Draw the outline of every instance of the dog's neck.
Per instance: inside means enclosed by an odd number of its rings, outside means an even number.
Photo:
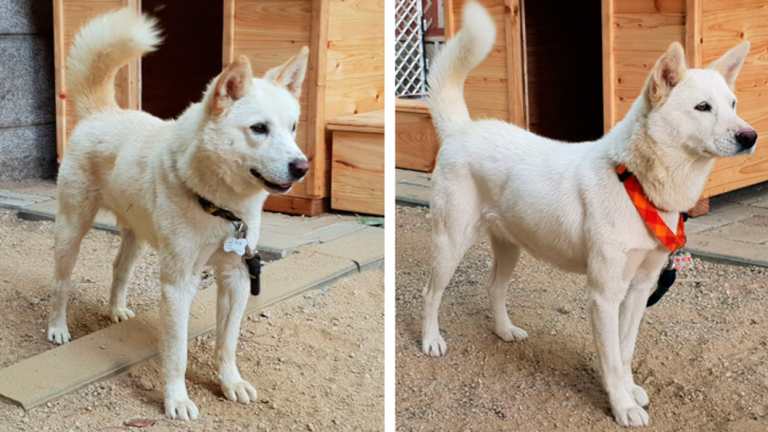
[[[650,201],[659,209],[670,211],[685,212],[692,208],[700,197],[715,160],[711,158],[696,158],[685,152],[680,145],[665,146],[652,138],[648,130],[648,115],[651,109],[650,103],[644,93],[635,101],[626,115],[602,140],[609,142],[610,159],[616,164],[624,164],[638,179]]]
[[[221,172],[223,168],[215,166],[215,158],[207,158],[201,142],[203,138],[199,125],[203,124],[205,114],[203,105],[199,103],[190,106],[177,120],[178,132],[176,146],[172,151],[172,157],[180,180],[193,194],[204,198],[217,206],[230,210],[236,213],[246,213],[255,199],[263,202],[266,197],[267,192],[261,189],[249,190],[246,194],[231,185],[225,179]],[[242,218],[246,215],[237,214]]]

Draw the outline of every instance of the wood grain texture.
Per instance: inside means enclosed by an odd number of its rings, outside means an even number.
[[[657,59],[674,40],[685,44],[686,36],[686,0],[603,0],[603,28],[604,54],[608,55],[609,59],[604,58],[604,80],[612,80],[604,83],[604,106],[605,130],[609,129],[625,115],[632,103],[639,95],[648,73]]]
[[[333,130],[332,135],[332,150],[333,156],[331,198],[331,207],[337,210],[380,215],[384,215],[384,136],[383,131],[378,133],[360,132],[353,132],[345,130]]]
[[[615,0],[602,0],[601,4],[602,24],[603,82],[603,102],[604,116],[603,127],[606,132],[616,123],[616,105],[614,97],[615,91],[615,63],[613,42],[614,40],[614,4]]]
[[[432,123],[429,111],[424,102],[415,100],[402,100],[398,99],[396,105],[396,139],[396,167],[425,172],[431,172],[434,167],[439,146],[439,141]]]
[[[761,0],[603,0],[604,26],[604,51],[611,59],[604,58],[605,120],[607,129],[620,120],[640,93],[643,84],[654,63],[673,40],[685,44],[689,63],[696,67],[704,67],[744,39],[752,41],[752,49],[736,84],[736,92],[739,99],[738,113],[757,130],[759,137],[755,154],[748,157],[718,159],[702,196],[709,197],[768,180],[768,149],[762,138],[768,131],[768,78],[768,61],[764,59],[768,48],[768,4]],[[611,25],[606,25],[606,18],[611,20]]]
[[[736,93],[738,100],[737,112],[757,130],[759,136],[754,155],[744,157],[723,159],[719,160],[705,188],[704,196],[711,196],[768,180],[768,142],[765,137],[768,131],[768,61],[765,54],[768,50],[768,4],[759,0],[702,0],[701,21],[701,62],[704,67],[718,58],[728,50],[744,40],[750,40],[752,47],[736,83]]]
[[[465,98],[472,118],[495,118],[515,122],[525,128],[526,124],[524,104],[525,96],[524,88],[522,42],[519,0],[481,0],[480,3],[487,8],[493,19],[497,30],[496,40],[489,56],[476,69],[471,72],[465,83]],[[447,0],[444,7],[449,11],[446,23],[446,34],[449,38],[461,28],[460,18],[464,0]]]
[[[139,10],[139,0],[55,0],[53,4],[54,8],[54,49],[55,77],[57,93],[56,101],[57,123],[57,156],[59,161],[63,158],[66,148],[67,139],[76,125],[77,117],[72,106],[68,104],[66,84],[66,61],[67,55],[75,36],[81,27],[89,20],[104,13],[123,7],[129,6]],[[140,108],[140,97],[139,93],[140,83],[139,62],[136,61],[121,69],[115,78],[116,88],[115,94],[118,105],[125,108],[136,109]]]

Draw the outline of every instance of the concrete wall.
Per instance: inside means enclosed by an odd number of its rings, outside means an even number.
[[[51,178],[55,177],[56,161],[53,55],[52,2],[48,0],[0,0],[0,180],[13,180]]]

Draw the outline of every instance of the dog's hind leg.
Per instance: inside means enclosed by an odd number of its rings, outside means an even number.
[[[127,285],[133,264],[138,256],[140,251],[140,245],[134,232],[126,227],[121,230],[121,246],[113,265],[113,277],[110,296],[110,307],[111,319],[115,322],[124,321],[134,317],[134,312],[127,307]]]
[[[528,335],[526,331],[512,324],[509,317],[506,302],[506,295],[509,282],[520,255],[520,247],[490,233],[490,238],[494,256],[494,262],[490,277],[488,288],[489,301],[495,324],[494,330],[495,334],[505,341],[524,340]]]
[[[422,351],[431,356],[441,356],[445,354],[447,349],[446,342],[440,334],[438,316],[443,293],[459,263],[470,246],[474,243],[480,220],[479,208],[476,202],[471,202],[476,195],[476,191],[451,191],[443,190],[441,198],[432,200],[432,256],[431,275],[423,293]],[[454,200],[451,195],[460,196],[466,201],[457,207],[458,200]],[[438,189],[434,193],[442,193]]]
[[[53,295],[53,303],[49,318],[47,334],[48,340],[57,344],[61,344],[69,342],[71,338],[67,323],[67,307],[70,292],[72,288],[71,275],[74,268],[82,239],[90,228],[98,208],[95,197],[81,189],[80,193],[59,193],[59,204],[55,224],[55,240],[54,251],[55,267]],[[60,188],[67,187],[60,184]]]

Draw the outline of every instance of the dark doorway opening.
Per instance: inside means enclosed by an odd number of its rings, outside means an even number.
[[[148,0],[142,0],[142,8],[144,12],[158,18],[163,32],[163,42],[159,50],[142,58],[142,86],[141,91],[142,109],[161,118],[167,119],[177,117],[189,104],[200,100],[208,82],[222,70],[223,2],[219,1]]]
[[[543,136],[572,142],[596,139],[603,135],[603,91],[601,1],[596,0],[578,1],[534,0],[523,2],[525,54],[526,64],[528,110],[530,130]]]

